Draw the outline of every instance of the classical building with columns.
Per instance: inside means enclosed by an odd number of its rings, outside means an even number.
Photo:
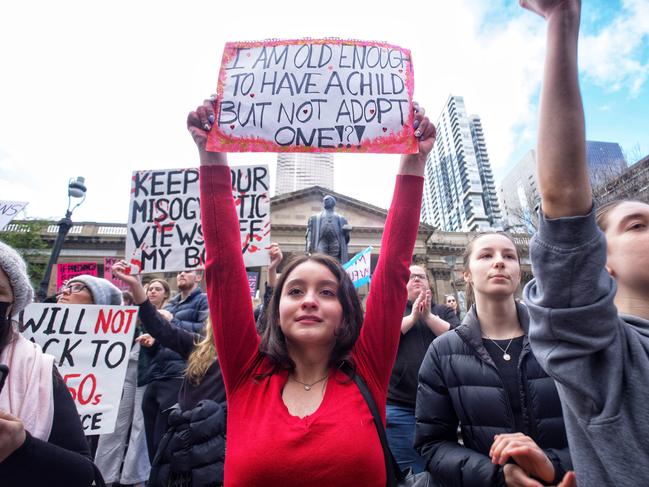
[[[292,254],[304,252],[307,220],[310,216],[321,211],[323,197],[329,193],[337,199],[336,212],[344,216],[353,227],[349,247],[350,256],[372,245],[372,270],[376,267],[381,245],[381,239],[387,215],[387,210],[317,186],[308,188],[275,196],[271,200],[271,240],[281,246],[286,261]],[[462,273],[462,255],[468,243],[475,233],[469,232],[443,232],[421,222],[413,254],[413,261],[427,267],[435,300],[441,302],[446,294],[459,293],[461,302],[464,288]],[[126,225],[91,222],[76,222],[67,237],[58,262],[98,262],[101,276],[104,257],[124,257]],[[514,236],[521,251],[524,283],[532,277],[527,255],[528,235]],[[51,248],[56,237],[57,225],[53,222],[43,230],[42,237]],[[38,254],[25,255],[28,260],[46,262],[49,257],[49,250]],[[14,221],[4,231],[19,231],[25,222]],[[266,268],[257,269],[262,290],[267,277]],[[56,270],[53,270],[48,293],[54,293],[56,285]],[[159,276],[167,278],[170,284],[175,288],[175,272]],[[368,294],[368,285],[358,289],[363,298]],[[0,240],[4,236],[0,231]]]

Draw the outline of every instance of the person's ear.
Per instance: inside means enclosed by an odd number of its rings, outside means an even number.
[[[472,283],[471,278],[471,273],[468,271],[464,271],[463,274],[464,281],[467,283]]]

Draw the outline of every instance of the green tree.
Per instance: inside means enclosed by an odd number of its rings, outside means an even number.
[[[28,265],[28,272],[33,288],[37,289],[43,277],[47,263],[47,251],[50,247],[41,236],[50,222],[43,220],[24,220],[22,221],[15,221],[7,226],[8,230],[0,232],[0,240],[17,250],[23,257]]]

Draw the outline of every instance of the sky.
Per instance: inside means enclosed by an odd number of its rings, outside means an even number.
[[[463,96],[467,110],[481,116],[488,150],[497,183],[535,143],[539,94],[545,42],[544,20],[520,8],[517,1],[491,0],[438,0],[401,4],[379,0],[331,0],[321,3],[249,0],[245,2],[121,0],[109,2],[27,0],[0,4],[0,199],[30,202],[22,217],[60,219],[67,208],[67,185],[70,178],[86,177],[87,199],[75,212],[72,220],[125,223],[128,213],[130,176],[133,170],[197,166],[196,148],[186,129],[186,114],[215,91],[224,42],[276,38],[329,37],[384,41],[411,49],[415,76],[415,97],[434,122],[450,94]],[[584,0],[580,46],[580,78],[585,107],[588,140],[619,142],[632,162],[649,153],[649,0]],[[335,191],[384,208],[389,206],[399,155],[335,155]],[[230,164],[269,164],[274,188],[275,153],[231,154]]]

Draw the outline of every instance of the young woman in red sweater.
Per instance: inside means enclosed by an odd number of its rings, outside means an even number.
[[[257,334],[241,250],[239,225],[231,190],[231,178],[226,155],[205,151],[207,134],[214,120],[213,102],[209,100],[188,116],[188,128],[198,147],[201,164],[200,174],[202,224],[207,256],[205,273],[212,323],[228,401],[227,449],[224,484],[229,487],[258,485],[287,487],[308,485],[385,487],[386,472],[382,450],[372,416],[356,385],[339,367],[349,363],[367,384],[384,416],[387,387],[398,343],[411,257],[418,230],[425,161],[435,140],[435,128],[416,105],[414,135],[419,141],[419,153],[402,156],[391,208],[386,222],[379,261],[373,276],[364,319],[360,302],[350,280],[339,263],[324,255],[301,256],[287,264],[277,285],[267,315],[267,328],[261,339]]]

